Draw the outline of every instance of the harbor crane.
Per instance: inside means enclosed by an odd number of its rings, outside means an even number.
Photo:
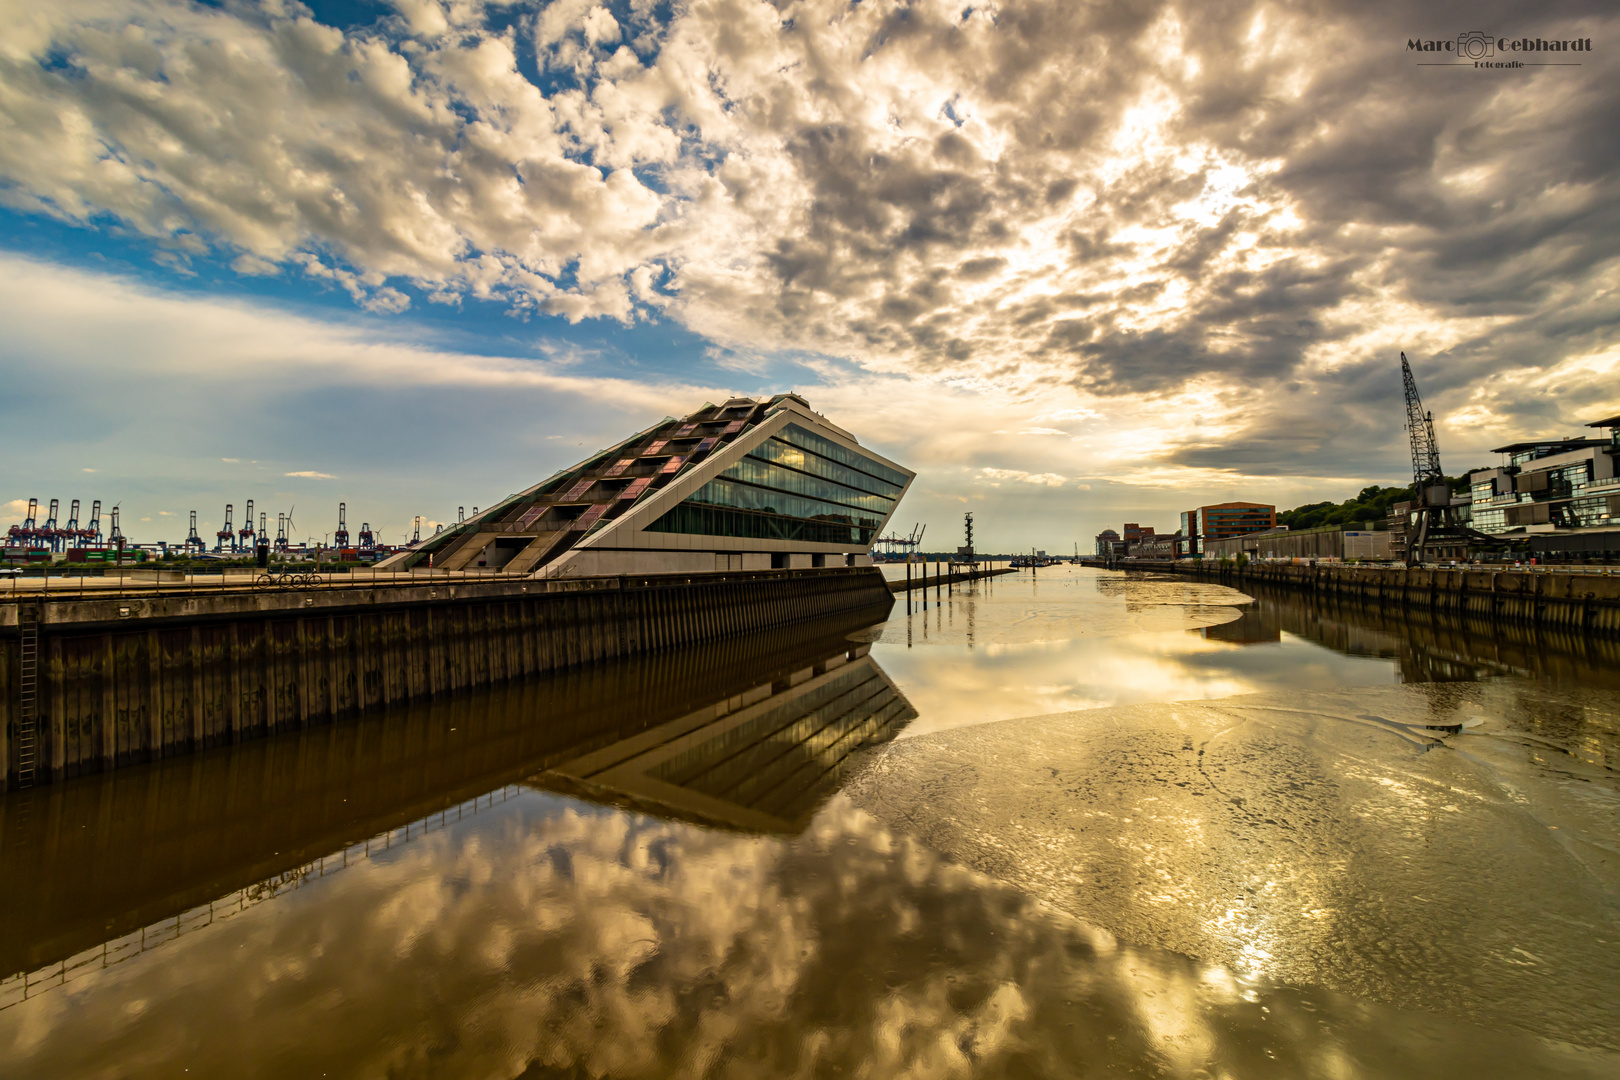
[[[80,532],[79,517],[81,502],[78,498],[71,501],[68,519],[64,529],[64,536],[70,546],[75,547],[82,547]]]
[[[413,546],[419,544],[421,540],[421,517],[418,515],[414,517],[413,528],[413,534],[411,542]]]
[[[374,550],[376,545],[373,530],[368,522],[363,522],[358,533],[358,551],[369,552]]]
[[[899,548],[906,556],[906,561],[911,561],[912,556],[920,543],[927,525],[914,525],[909,536],[900,536],[895,534],[877,539],[876,545],[884,549],[884,554],[892,557],[895,553],[895,549]]]
[[[233,504],[226,503],[223,526],[216,532],[216,552],[223,552],[228,543],[232,552],[237,551],[237,537],[233,525]]]
[[[120,527],[119,504],[115,504],[111,509],[110,531],[108,537],[108,544],[117,547],[121,546],[126,541]]]
[[[296,507],[290,507],[286,513],[278,513],[278,530],[274,548],[279,551],[286,551],[291,547],[288,535],[290,529],[295,529],[296,527],[293,521],[293,511]]]
[[[60,540],[57,520],[59,511],[59,499],[51,498],[49,505],[49,512],[42,531],[49,547],[52,552],[57,551]]]
[[[23,542],[31,541],[37,538],[38,530],[38,499],[31,497],[28,501],[28,507],[26,516],[22,526],[20,538]]]
[[[197,511],[191,510],[189,514],[189,533],[184,545],[188,553],[194,549],[199,552],[206,551],[206,546],[197,531]]]
[[[349,547],[350,536],[346,523],[346,503],[340,502],[338,510],[338,523],[337,528],[333,535],[333,545],[340,549]]]
[[[97,499],[92,502],[91,516],[83,533],[88,544],[99,545],[102,539],[101,528],[101,514],[102,504],[101,500]]]
[[[250,499],[246,502],[244,525],[238,530],[239,550],[251,552],[255,546],[254,539],[256,535],[254,525],[254,500]]]
[[[1401,360],[1406,417],[1413,467],[1414,485],[1413,509],[1409,518],[1406,563],[1408,567],[1421,565],[1428,549],[1441,546],[1460,547],[1468,545],[1502,547],[1501,538],[1482,533],[1462,524],[1452,503],[1451,490],[1442,469],[1432,413],[1424,410],[1412,370],[1406,355],[1402,351]]]

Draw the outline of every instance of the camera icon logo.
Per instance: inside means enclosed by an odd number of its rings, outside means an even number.
[[[1486,35],[1482,31],[1464,32],[1459,36],[1457,44],[1459,54],[1475,61],[1494,56],[1494,38]]]

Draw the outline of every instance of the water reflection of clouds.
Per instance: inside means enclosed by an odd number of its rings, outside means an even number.
[[[1083,1067],[1108,1075],[1163,1069],[1182,1076],[1216,1065],[1254,1076],[1309,1075],[1327,1058],[1344,1059],[1354,1076],[1387,1047],[1406,1047],[1387,1076],[1429,1076],[1436,1065],[1511,1059],[1535,1049],[1311,992],[1245,985],[1182,956],[1131,948],[892,834],[843,801],[834,801],[799,839],[760,838],[595,809],[537,793],[514,800],[508,811],[428,836],[381,861],[318,883],[292,903],[262,905],[230,923],[0,1015],[0,1033],[13,1077],[171,1074],[183,1062],[193,1075],[505,1076],[565,1074],[624,1077],[861,1073],[874,1076],[1065,1075]]]
[[[1287,634],[1275,643],[1259,647],[1185,633],[1151,633],[969,649],[964,643],[919,649],[877,643],[872,653],[916,708],[920,716],[899,737],[904,738],[975,723],[1149,701],[1208,700],[1284,687],[1320,687],[1392,683],[1399,678],[1392,662],[1373,658],[1344,656]]]

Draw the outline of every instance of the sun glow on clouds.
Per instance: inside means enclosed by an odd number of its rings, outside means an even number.
[[[90,0],[71,5],[8,5],[0,16],[0,203],[95,229],[114,220],[180,273],[212,253],[242,276],[340,289],[365,311],[408,328],[420,301],[622,323],[674,319],[713,342],[715,363],[766,379],[789,354],[821,375],[815,404],[922,467],[1117,481],[1195,498],[1239,484],[1255,499],[1401,476],[1398,350],[1415,356],[1451,462],[1505,438],[1545,434],[1620,405],[1620,292],[1611,238],[1620,228],[1611,124],[1617,58],[1596,54],[1580,73],[1441,83],[1405,64],[1406,13],[1354,6],[1301,10],[1260,0],[1224,8],[1152,0],[1144,7],[1042,0],[1002,6],[901,0],[695,0],[667,11],[650,3],[398,0],[376,24],[342,32],[295,4],[229,5]],[[441,354],[396,332],[274,320],[282,337],[240,340],[267,312],[203,304],[190,358],[218,355],[334,378],[333,349],[352,359],[345,383],[592,393],[594,356],[562,348],[547,363]],[[624,382],[621,401],[661,413],[713,390]],[[133,363],[174,373],[171,355],[137,346]],[[120,326],[156,326],[129,309]],[[1593,36],[1617,18],[1592,16]]]

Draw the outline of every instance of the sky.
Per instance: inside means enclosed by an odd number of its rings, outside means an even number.
[[[1292,505],[1410,481],[1398,356],[1410,356],[1450,473],[1495,463],[1489,448],[1520,439],[1587,434],[1582,423],[1620,412],[1620,9],[1609,3],[946,2],[737,0],[0,1],[0,529],[21,519],[26,498],[116,502],[133,541],[182,540],[190,509],[210,537],[227,503],[294,513],[294,537],[329,535],[340,501],[389,541],[520,489],[653,422],[729,396],[797,391],[834,422],[919,475],[894,520],[952,547],[970,510],[982,550],[1067,549],[1127,520],[1174,530],[1180,510],[1230,498]],[[1496,68],[1408,44],[1489,37]],[[1513,51],[1506,41],[1587,41],[1581,51]]]

